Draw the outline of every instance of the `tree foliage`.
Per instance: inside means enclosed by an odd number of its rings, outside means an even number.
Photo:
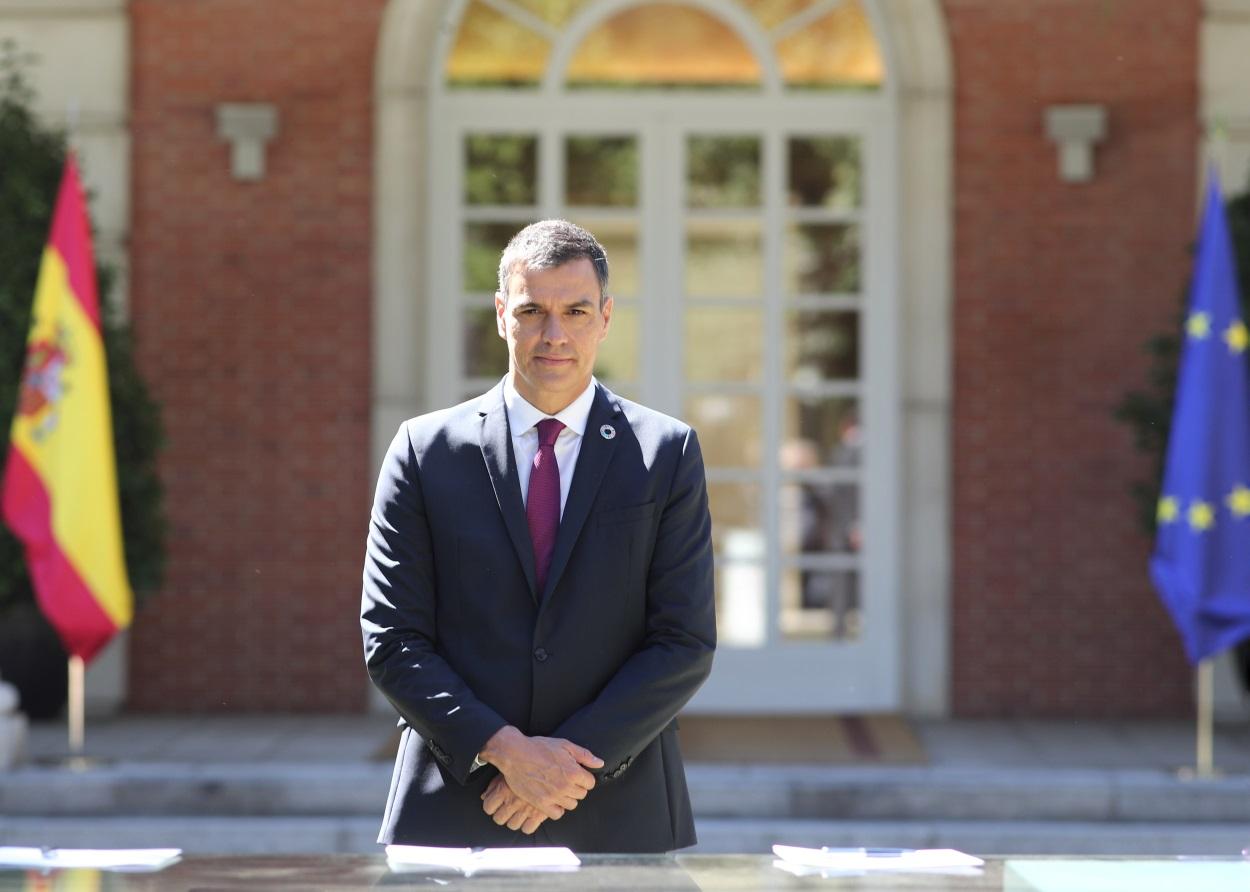
[[[35,96],[24,75],[25,61],[12,41],[0,42],[0,254],[0,426],[5,454],[24,361],[36,282],[67,151],[66,133],[41,123],[32,110]],[[133,588],[141,595],[159,587],[164,561],[164,528],[161,487],[155,463],[162,438],[159,411],[135,366],[128,324],[109,311],[107,300],[101,314],[108,368],[126,562]],[[0,524],[0,610],[34,600],[19,541]],[[96,271],[102,301],[110,292],[115,271],[99,263]]]

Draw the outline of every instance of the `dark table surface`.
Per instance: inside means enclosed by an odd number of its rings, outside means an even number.
[[[583,867],[567,873],[483,873],[467,877],[446,871],[392,872],[380,855],[276,856],[190,856],[156,873],[125,873],[70,870],[42,874],[36,871],[0,870],[0,892],[12,890],[200,890],[357,889],[370,888],[471,890],[641,890],[789,890],[800,889],[855,890],[995,890],[1001,892],[1134,892],[1250,890],[1250,861],[1240,858],[1064,858],[1028,856],[988,859],[984,869],[963,875],[877,873],[858,876],[795,876],[774,866],[774,857],[765,855],[583,856]]]

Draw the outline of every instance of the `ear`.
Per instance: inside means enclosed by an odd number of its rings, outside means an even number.
[[[505,316],[507,305],[507,296],[500,292],[496,292],[494,301],[497,320],[497,333],[505,341],[507,337],[506,332]]]

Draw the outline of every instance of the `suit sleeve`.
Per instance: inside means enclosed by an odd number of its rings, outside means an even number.
[[[361,619],[366,667],[373,682],[404,719],[426,740],[436,758],[461,784],[465,783],[476,755],[488,739],[507,722],[478,699],[439,652],[436,619],[437,596],[433,550],[422,497],[419,465],[405,424],[393,440],[381,469],[370,521],[363,576]]]
[[[704,469],[697,436],[689,429],[684,442],[668,500],[663,507],[647,579],[645,636],[640,647],[621,667],[595,699],[566,719],[553,734],[580,744],[604,760],[603,774],[610,779],[620,773],[672,720],[703,683],[710,672],[716,639],[712,542]]]

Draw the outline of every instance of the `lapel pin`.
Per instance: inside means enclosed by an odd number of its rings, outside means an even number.
[[[610,425],[604,424],[606,425],[601,426],[600,431],[601,436],[606,440],[612,440],[616,435],[615,429]]]

